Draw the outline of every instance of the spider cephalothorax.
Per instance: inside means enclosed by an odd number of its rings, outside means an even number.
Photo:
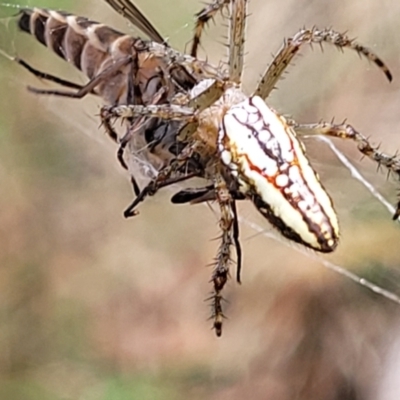
[[[124,167],[128,167],[125,161],[126,149],[136,157],[139,153],[149,161],[155,171],[149,184],[141,190],[132,175],[136,197],[125,213],[126,218],[137,214],[136,206],[149,195],[154,195],[160,188],[195,177],[205,178],[207,186],[182,190],[171,198],[174,203],[216,201],[220,209],[221,240],[213,273],[212,315],[217,336],[221,335],[223,315],[221,304],[221,292],[229,276],[232,246],[236,247],[237,280],[240,280],[241,254],[236,206],[236,200],[248,199],[286,238],[321,252],[332,252],[337,245],[339,237],[338,219],[331,200],[308,159],[301,139],[302,135],[324,135],[354,140],[360,152],[399,176],[400,162],[397,157],[383,154],[350,125],[321,122],[314,124],[299,124],[293,120],[286,119],[266,104],[266,100],[287,67],[303,45],[313,43],[334,45],[341,49],[348,48],[370,60],[391,80],[392,76],[385,64],[370,50],[332,29],[303,29],[285,41],[249,97],[241,88],[243,67],[247,0],[214,0],[196,15],[195,33],[190,54],[185,54],[171,48],[151,24],[129,0],[105,0],[149,36],[150,40],[135,38],[84,18],[58,12],[39,9],[23,10],[19,19],[19,26],[79,68],[91,79],[84,88],[34,70],[21,60],[17,61],[40,77],[77,89],[77,92],[53,90],[29,89],[37,93],[59,95],[79,98],[89,93],[100,95],[106,103],[101,112],[101,119],[108,133],[119,145],[118,157]],[[228,65],[216,67],[196,57],[205,24],[219,12],[228,8],[229,26]],[[125,120],[126,131],[122,137],[115,132],[112,123],[116,118]]]

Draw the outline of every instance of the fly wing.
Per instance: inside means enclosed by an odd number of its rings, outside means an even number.
[[[161,35],[152,24],[134,4],[129,0],[105,0],[113,9],[126,18],[135,26],[139,29],[145,34],[152,40],[159,43],[165,43],[164,39]]]

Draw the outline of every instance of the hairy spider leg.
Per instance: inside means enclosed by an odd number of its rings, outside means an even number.
[[[299,136],[307,136],[320,135],[344,139],[349,139],[354,141],[357,145],[358,150],[365,156],[377,163],[378,167],[384,166],[390,174],[395,175],[397,179],[400,179],[400,157],[398,154],[390,155],[380,151],[378,147],[372,145],[368,139],[362,134],[356,130],[350,125],[346,123],[336,124],[322,121],[318,123],[310,124],[299,124],[292,120],[287,120],[288,124],[291,125]],[[400,204],[398,203],[393,219],[397,219],[400,214]]]
[[[376,65],[385,75],[390,82],[392,79],[392,75],[388,68],[381,59],[370,50],[362,45],[349,38],[344,34],[335,31],[331,29],[318,30],[316,27],[311,29],[302,29],[292,37],[285,40],[282,46],[273,59],[271,63],[262,76],[253,94],[257,95],[264,99],[268,97],[285,70],[303,45],[308,44],[318,44],[329,43],[341,49],[347,48],[356,52],[365,57]]]

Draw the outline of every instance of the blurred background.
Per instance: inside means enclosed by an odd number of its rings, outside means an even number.
[[[99,127],[99,101],[93,97],[81,100],[39,97],[25,91],[28,84],[49,88],[4,56],[0,61],[0,399],[17,400],[243,399],[308,400],[400,399],[400,306],[324,268],[311,252],[300,253],[298,246],[284,242],[249,204],[239,204],[244,262],[241,286],[232,279],[226,289],[224,336],[216,339],[209,320],[210,266],[218,246],[218,215],[206,206],[173,206],[168,200],[174,192],[166,189],[140,206],[140,216],[125,221],[121,214],[132,198],[129,181],[115,158],[116,147]],[[249,93],[285,37],[290,37],[302,26],[332,27],[357,39],[378,54],[389,66],[395,78],[390,85],[378,68],[351,52],[306,47],[268,101],[274,108],[303,122],[326,120],[348,121],[384,151],[394,154],[400,147],[400,2],[393,0],[269,0],[251,0],[249,10],[244,89]],[[349,172],[321,142],[307,139],[307,150],[336,206],[341,223],[342,237],[337,251],[322,258],[354,272],[400,295],[400,226],[391,220],[391,215]],[[18,7],[42,7],[62,9],[101,21],[135,35],[133,28],[103,1],[31,0],[8,1],[0,6],[0,49],[12,56],[18,55],[36,67],[77,82],[85,82],[84,77],[31,38],[15,29]],[[192,36],[193,14],[203,6],[198,0],[139,0],[135,2],[173,46],[183,50]],[[335,142],[364,175],[392,204],[396,204],[399,185],[368,160],[363,160],[351,142]],[[220,17],[208,29],[203,41],[203,55],[215,63],[225,59],[224,32]]]

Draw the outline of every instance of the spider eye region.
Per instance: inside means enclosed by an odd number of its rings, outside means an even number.
[[[252,201],[260,213],[287,238],[321,252],[331,252],[336,248],[339,238],[339,230],[338,219],[330,197],[322,185],[317,174],[312,167],[305,153],[304,147],[293,129],[288,125],[283,117],[267,106],[259,96],[253,96],[231,107],[225,114],[219,127],[218,140],[218,150],[221,161],[229,170],[232,177],[238,184],[241,192]]]

